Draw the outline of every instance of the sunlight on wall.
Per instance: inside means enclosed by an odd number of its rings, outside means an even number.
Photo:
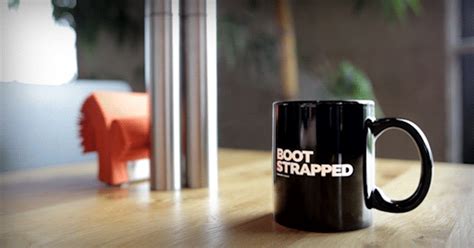
[[[77,68],[76,49],[75,45],[76,37],[75,31],[69,26],[56,23],[52,15],[52,6],[50,0],[21,0],[17,9],[9,9],[6,0],[0,0],[0,82],[10,82],[14,81],[23,83],[57,85],[63,84],[75,79],[77,72]]]

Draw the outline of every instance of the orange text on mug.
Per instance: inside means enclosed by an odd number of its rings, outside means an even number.
[[[318,174],[323,177],[328,175],[334,177],[346,177],[352,175],[353,171],[353,166],[349,164],[320,164],[310,163],[311,157],[314,153],[314,151],[304,150],[296,150],[292,151],[288,149],[277,148],[276,169],[278,176],[287,177],[291,174],[292,175],[298,175],[315,176]]]

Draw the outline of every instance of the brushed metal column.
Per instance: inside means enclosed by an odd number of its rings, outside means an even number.
[[[145,7],[145,79],[147,86],[147,90],[150,94],[151,102],[151,145],[150,168],[150,185],[152,190],[169,190],[180,189],[181,185],[180,172],[180,93],[179,58],[179,48],[180,44],[179,39],[179,0],[146,0]]]
[[[217,72],[216,43],[216,0],[182,0],[182,32],[183,48],[182,64],[184,72],[184,79],[183,84],[186,97],[186,118],[184,122],[186,126],[186,185],[191,188],[217,186]]]

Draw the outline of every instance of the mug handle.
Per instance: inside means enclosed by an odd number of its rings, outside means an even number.
[[[392,200],[385,195],[382,190],[375,186],[375,187],[372,193],[369,197],[369,202],[372,206],[371,207],[387,212],[398,213],[407,212],[417,207],[427,195],[431,182],[433,166],[433,162],[432,153],[426,137],[419,127],[412,122],[404,119],[396,118],[384,118],[373,121],[367,119],[367,125],[376,139],[386,130],[392,128],[397,128],[406,132],[415,142],[418,148],[421,159],[421,174],[419,183],[415,192],[407,198],[403,200]]]

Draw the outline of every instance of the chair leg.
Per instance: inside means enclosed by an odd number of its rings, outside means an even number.
[[[127,166],[126,162],[115,159],[110,157],[103,154],[99,154],[99,168],[98,179],[101,181],[110,185],[119,185],[128,182],[128,177]]]

